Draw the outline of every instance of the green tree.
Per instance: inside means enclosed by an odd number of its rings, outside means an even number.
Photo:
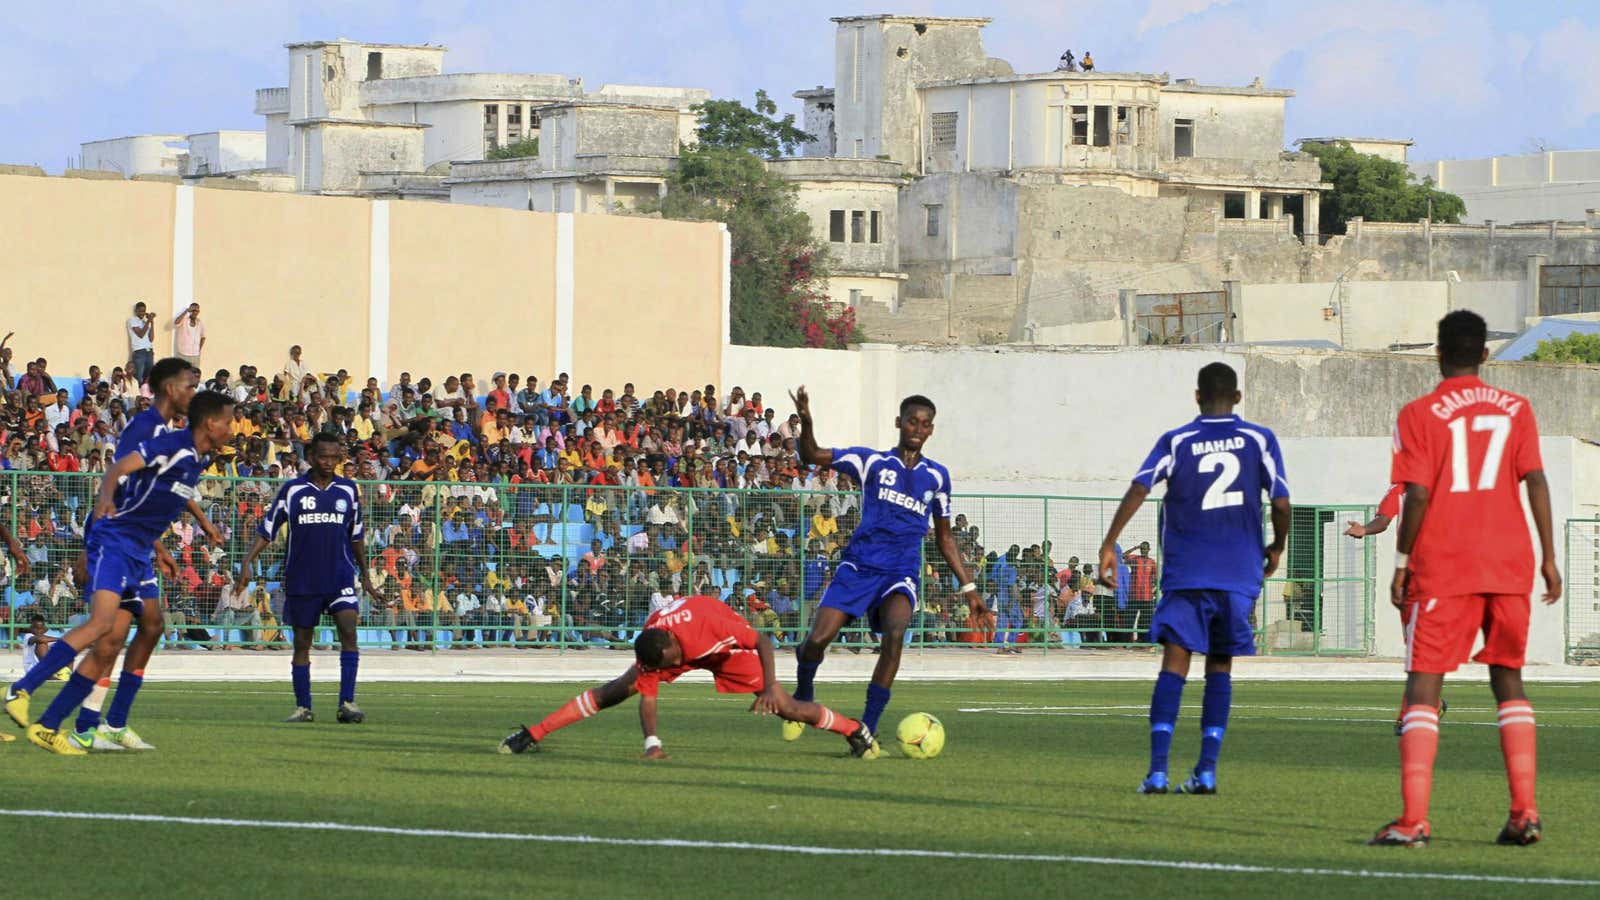
[[[1541,340],[1535,352],[1526,358],[1531,361],[1600,365],[1600,333],[1588,333],[1574,332],[1561,339]]]
[[[534,157],[539,154],[539,138],[535,136],[509,143],[503,147],[499,147],[489,150],[485,159],[498,160]]]
[[[811,137],[794,127],[793,116],[775,119],[776,107],[763,91],[758,91],[754,110],[735,100],[712,100],[695,108],[701,118],[695,145],[682,149],[677,169],[669,177],[667,194],[659,203],[641,204],[641,212],[658,212],[667,218],[725,222],[731,237],[730,331],[735,343],[772,346],[842,347],[857,337],[853,309],[834,314],[827,308],[824,287],[829,271],[826,247],[816,240],[810,218],[796,206],[794,187],[767,169],[765,161]]]
[[[1303,150],[1317,158],[1321,167],[1321,180],[1333,184],[1333,189],[1321,195],[1320,212],[1322,227],[1329,233],[1345,233],[1347,220],[1354,217],[1381,222],[1413,222],[1429,217],[1430,207],[1433,221],[1456,224],[1465,213],[1465,204],[1458,196],[1436,189],[1432,179],[1426,178],[1419,182],[1404,164],[1374,155],[1356,152],[1346,141],[1331,144],[1309,143],[1301,145]]]

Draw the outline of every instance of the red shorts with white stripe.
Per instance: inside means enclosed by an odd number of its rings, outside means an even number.
[[[640,673],[636,686],[643,693],[654,696],[659,683],[671,683],[690,670],[702,668],[712,673],[717,691],[721,693],[758,693],[765,687],[760,659],[757,651],[739,649],[727,654],[726,658],[706,666],[680,666],[668,669]]]
[[[1488,665],[1519,669],[1524,666],[1531,611],[1530,595],[1526,594],[1472,594],[1457,596],[1410,600],[1402,612],[1407,648],[1406,671],[1444,675],[1456,671],[1462,663],[1471,660]],[[1474,656],[1470,652],[1480,631],[1484,638],[1484,647]]]

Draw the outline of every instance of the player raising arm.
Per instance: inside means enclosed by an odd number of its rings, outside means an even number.
[[[1168,481],[1160,521],[1166,566],[1161,576],[1162,598],[1151,620],[1151,640],[1163,645],[1163,660],[1150,703],[1150,766],[1139,793],[1162,794],[1168,792],[1167,759],[1193,652],[1206,655],[1206,682],[1201,715],[1202,739],[1199,761],[1179,793],[1216,794],[1216,767],[1231,708],[1231,664],[1234,656],[1255,654],[1252,611],[1265,579],[1276,570],[1287,539],[1291,521],[1289,493],[1277,440],[1270,430],[1242,419],[1232,411],[1241,399],[1234,370],[1220,361],[1201,368],[1195,397],[1201,415],[1162,436],[1136,475],[1117,510],[1099,552],[1102,580],[1114,588],[1118,562],[1115,541],[1158,481]],[[1273,542],[1264,546],[1261,509],[1263,496],[1270,500]]]
[[[1364,524],[1351,520],[1347,521],[1346,536],[1359,539],[1380,534],[1387,530],[1392,521],[1400,516],[1400,505],[1405,493],[1405,485],[1393,484],[1389,489],[1379,503],[1373,519]]]
[[[1498,704],[1498,730],[1510,792],[1510,814],[1496,842],[1517,845],[1533,844],[1543,836],[1535,800],[1536,734],[1534,714],[1521,678],[1530,623],[1534,560],[1521,500],[1523,483],[1541,544],[1545,604],[1559,601],[1563,583],[1556,564],[1549,490],[1542,468],[1537,425],[1527,399],[1485,384],[1477,375],[1487,357],[1485,320],[1473,312],[1458,309],[1438,323],[1437,354],[1443,379],[1433,392],[1404,406],[1396,423],[1391,482],[1407,485],[1390,596],[1405,621],[1407,686],[1400,743],[1403,813],[1369,840],[1372,845],[1419,846],[1431,840],[1428,812],[1433,768],[1439,743],[1438,710],[1444,676],[1466,662],[1481,630],[1485,646],[1472,660],[1489,665],[1490,685]]]
[[[650,616],[635,642],[636,664],[611,682],[580,694],[533,727],[522,727],[504,739],[498,748],[500,753],[520,753],[538,749],[549,734],[618,704],[637,693],[641,695],[639,715],[644,738],[644,757],[665,758],[667,754],[657,732],[657,696],[660,683],[673,681],[692,669],[706,669],[714,675],[718,693],[755,693],[751,711],[809,725],[845,736],[855,756],[862,756],[873,744],[872,734],[860,723],[841,716],[816,703],[799,701],[787,694],[775,676],[774,650],[769,636],[755,632],[746,620],[716,597],[690,596],[672,602]]]

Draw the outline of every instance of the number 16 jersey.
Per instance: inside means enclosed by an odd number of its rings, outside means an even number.
[[[1254,598],[1260,594],[1264,578],[1263,498],[1289,497],[1289,490],[1277,439],[1270,429],[1230,416],[1201,416],[1161,437],[1133,480],[1151,489],[1164,479],[1168,484],[1160,513],[1161,545],[1164,563],[1161,585],[1164,593],[1180,590],[1228,591]]]
[[[1528,594],[1532,586],[1534,570],[1532,546],[1521,501],[1521,480],[1530,472],[1542,469],[1537,426],[1531,406],[1525,398],[1487,385],[1473,375],[1443,379],[1433,392],[1409,403],[1400,412],[1395,430],[1391,482],[1425,486],[1430,498],[1410,560],[1409,596],[1413,598],[1450,597],[1471,594]]]

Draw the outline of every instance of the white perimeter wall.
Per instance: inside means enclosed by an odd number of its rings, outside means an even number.
[[[1493,330],[1520,331],[1519,311],[1523,287],[1521,281],[1505,281],[1451,284],[1442,280],[1417,282],[1362,282],[1241,285],[1239,289],[1237,335],[1240,340],[1255,342],[1323,339],[1351,350],[1385,349],[1396,343],[1432,343],[1439,318],[1453,309],[1472,309],[1485,317]],[[1331,318],[1324,311],[1330,307],[1337,311]]]

